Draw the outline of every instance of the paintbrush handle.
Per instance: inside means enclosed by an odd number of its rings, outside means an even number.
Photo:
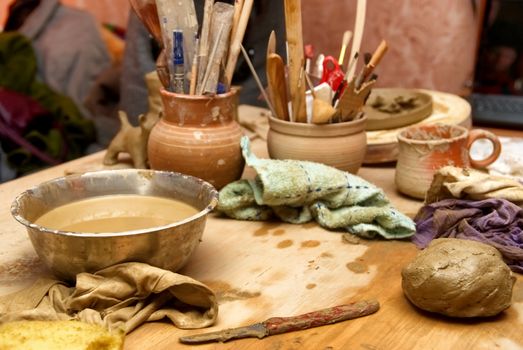
[[[246,0],[243,4],[240,16],[234,37],[231,38],[230,48],[226,63],[225,74],[225,80],[230,87],[238,57],[241,50],[241,46],[253,6],[253,0]]]
[[[368,315],[378,311],[379,307],[379,303],[375,300],[358,302],[351,304],[337,306],[297,316],[289,317],[278,317],[270,318],[262,323],[266,327],[268,335],[274,335],[326,325]]]

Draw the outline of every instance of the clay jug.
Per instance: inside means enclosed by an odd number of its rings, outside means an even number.
[[[237,122],[238,104],[238,91],[234,89],[227,93],[214,96],[198,96],[172,93],[162,89],[161,94],[164,109],[164,113],[162,117],[152,130],[148,142],[148,156],[151,169],[173,171],[198,177],[210,183],[219,189],[241,177],[244,166],[244,160],[241,153],[240,142],[242,132]]]

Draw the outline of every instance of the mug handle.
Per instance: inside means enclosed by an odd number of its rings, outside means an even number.
[[[485,159],[479,160],[475,160],[471,158],[469,153],[469,158],[471,166],[475,168],[483,168],[487,166],[496,161],[500,154],[502,148],[501,143],[499,139],[496,135],[491,132],[485,130],[479,129],[474,129],[469,131],[469,134],[467,142],[467,148],[470,153],[470,148],[475,141],[482,138],[487,139],[491,141],[493,145],[493,152]]]

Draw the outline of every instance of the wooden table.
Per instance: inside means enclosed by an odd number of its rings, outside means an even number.
[[[196,349],[316,349],[323,350],[348,349],[520,349],[523,345],[523,277],[518,274],[513,296],[513,305],[499,316],[482,320],[453,320],[419,311],[405,299],[401,289],[401,270],[418,252],[412,243],[404,241],[362,241],[358,244],[349,244],[342,241],[341,234],[324,230],[314,223],[295,225],[281,223],[245,222],[210,216],[201,244],[185,268],[179,272],[208,284],[217,294],[220,306],[219,316],[215,327],[203,330],[180,330],[168,323],[158,322],[144,325],[127,336],[125,349],[183,349],[191,346],[178,344],[179,336],[250,324],[274,316],[290,316],[357,300],[376,298],[381,304],[381,309],[373,315],[328,326],[270,337],[263,339],[244,339],[222,344],[199,345]],[[97,153],[23,178],[0,185],[0,293],[5,294],[25,287],[46,271],[36,256],[24,228],[11,217],[10,204],[18,193],[45,180],[64,175],[64,171],[81,170],[99,166],[103,153]],[[411,216],[420,208],[421,202],[409,199],[397,193],[393,184],[394,168],[390,166],[361,168],[359,175],[383,188],[393,203],[398,209]],[[257,141],[253,143],[253,151],[260,156],[266,155],[265,143]],[[523,132],[496,130],[500,135],[523,136]]]

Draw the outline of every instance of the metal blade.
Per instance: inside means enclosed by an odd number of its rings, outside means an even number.
[[[258,323],[248,326],[228,329],[212,332],[181,337],[179,339],[180,342],[189,344],[193,344],[207,342],[225,342],[232,339],[236,339],[252,337],[256,337],[260,339],[267,335],[267,330],[264,324],[260,323]]]

